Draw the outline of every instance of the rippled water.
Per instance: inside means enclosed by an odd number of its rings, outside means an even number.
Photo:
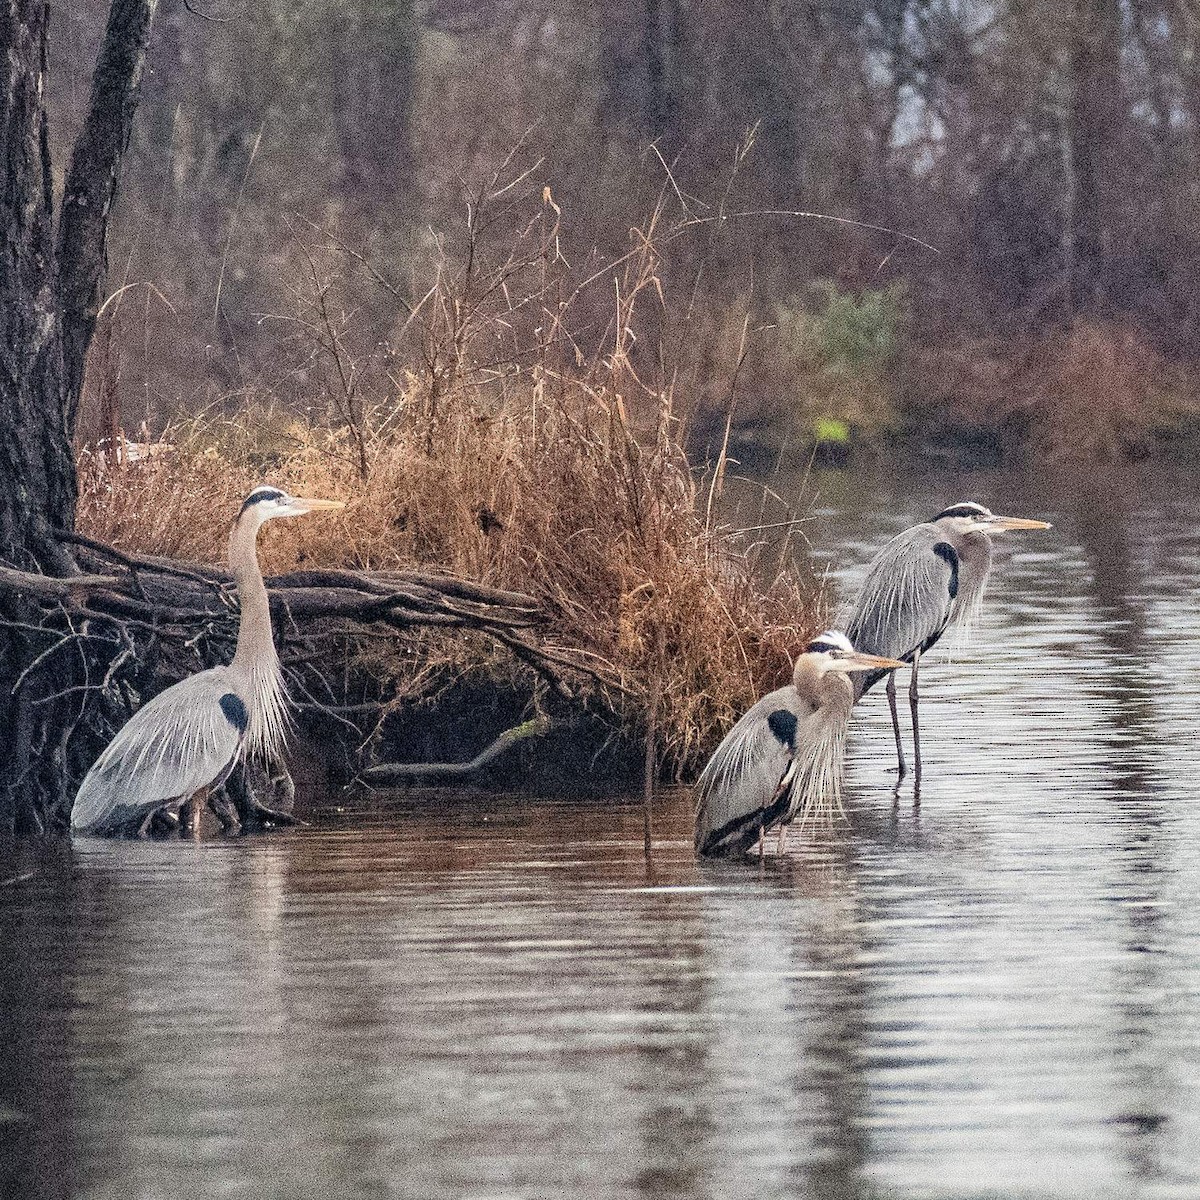
[[[18,1197],[593,1197],[1194,1197],[1200,1194],[1200,817],[1197,811],[1200,494],[1185,472],[1060,480],[990,475],[893,480],[866,468],[820,478],[817,515],[806,532],[844,594],[885,536],[961,497],[1056,522],[1052,534],[1009,536],[975,645],[958,663],[934,662],[922,673],[925,777],[920,804],[891,786],[891,732],[882,695],[865,702],[850,747],[849,824],[776,863],[697,866],[690,851],[690,798],[682,790],[660,798],[652,868],[642,858],[640,806],[624,799],[570,803],[525,798],[418,795],[316,815],[311,829],[222,842],[0,844],[0,1195]]]

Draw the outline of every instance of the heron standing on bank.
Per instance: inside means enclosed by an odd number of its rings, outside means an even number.
[[[295,497],[273,487],[258,487],[244,501],[229,537],[228,560],[236,583],[241,614],[235,654],[231,663],[200,672],[167,688],[135,712],[91,768],[77,794],[71,814],[72,830],[91,833],[148,832],[157,812],[176,815],[181,805],[202,790],[210,791],[223,784],[240,760],[253,756],[267,762],[279,758],[288,724],[286,685],[273,641],[268,598],[256,551],[257,532],[267,520],[345,507],[341,502]]]
[[[789,823],[798,812],[808,813],[840,805],[846,731],[857,694],[849,673],[870,670],[886,671],[904,665],[896,660],[858,651],[841,631],[828,631],[809,643],[796,661],[792,683],[761,698],[736,723],[709,760],[698,781],[698,801],[695,819],[695,848],[701,856],[743,854],[771,828]]]
[[[962,502],[949,507],[929,521],[910,528],[895,536],[871,562],[846,627],[847,634],[858,649],[912,663],[909,696],[913,733],[914,778],[919,786],[921,770],[918,705],[918,671],[921,655],[933,647],[952,625],[964,641],[979,613],[992,561],[991,536],[1006,530],[1046,530],[1052,526],[1041,520],[999,516],[975,502]],[[855,677],[856,700],[887,674],[887,692],[895,739],[900,779],[907,773],[897,711],[894,670],[879,670]]]

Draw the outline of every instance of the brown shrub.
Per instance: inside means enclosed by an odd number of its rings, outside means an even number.
[[[1134,327],[1109,322],[1078,320],[1068,328],[1001,343],[985,338],[922,352],[915,360],[912,389],[919,397],[918,410],[935,425],[940,418],[961,426],[999,430],[1045,461],[1108,461],[1150,454],[1161,441],[1187,431],[1200,415],[1200,393],[1194,371],[1161,355]]]
[[[665,193],[643,227],[630,231],[629,252],[605,264],[592,255],[572,265],[561,253],[560,211],[548,188],[515,200],[524,184],[500,171],[472,203],[458,258],[439,261],[433,285],[417,306],[402,302],[388,337],[356,320],[356,286],[397,290],[356,253],[327,236],[297,247],[296,313],[277,318],[294,332],[293,360],[285,375],[306,393],[282,406],[251,405],[230,419],[207,415],[163,434],[174,451],[123,465],[92,453],[81,456],[80,529],[131,550],[211,560],[223,555],[225,533],[245,493],[262,478],[296,492],[348,501],[342,518],[278,523],[265,531],[261,551],[268,572],[301,563],[370,569],[437,568],[534,597],[549,616],[548,637],[595,662],[603,679],[592,698],[624,732],[643,731],[658,695],[660,760],[671,770],[691,764],[759,693],[787,679],[791,658],[814,629],[819,607],[814,589],[790,571],[760,582],[754,555],[736,535],[713,524],[707,490],[700,499],[684,451],[674,397],[676,375],[665,346],[673,343],[660,275],[660,249],[695,224],[689,212],[668,223]],[[371,639],[358,658],[396,697],[428,698],[465,677],[481,673],[532,688],[524,667],[489,642],[427,633],[413,639]],[[496,207],[520,232],[514,241],[490,240]],[[510,214],[527,206],[528,219],[514,222]]]
[[[660,744],[663,764],[677,772],[698,758],[756,695],[786,679],[791,657],[815,628],[815,594],[791,572],[760,584],[754,560],[737,536],[708,522],[665,401],[654,424],[635,437],[620,396],[610,390],[563,382],[552,394],[524,377],[495,392],[460,385],[444,395],[433,419],[415,378],[389,409],[370,412],[364,436],[370,472],[362,480],[354,438],[345,430],[292,422],[263,473],[257,430],[262,414],[171,429],[163,437],[175,449],[137,462],[115,463],[90,451],[81,456],[80,530],[131,550],[210,561],[223,555],[226,531],[244,495],[263,477],[294,492],[347,500],[342,518],[276,523],[264,532],[261,557],[268,572],[303,564],[362,568],[433,567],[534,596],[550,616],[549,637],[590,657],[610,682],[599,698],[625,730],[643,729],[654,689],[661,689]],[[423,635],[418,644],[371,643],[359,662],[403,698],[426,698],[463,675],[480,671],[510,681],[525,669],[479,639]]]

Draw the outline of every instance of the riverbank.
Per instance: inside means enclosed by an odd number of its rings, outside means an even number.
[[[1085,319],[1028,333],[972,337],[958,332],[940,341],[912,331],[905,290],[892,287],[853,295],[830,288],[806,308],[783,309],[755,361],[744,369],[743,387],[725,409],[707,408],[696,423],[691,448],[696,460],[719,454],[729,428],[727,451],[747,468],[763,472],[813,459],[825,465],[843,465],[860,454],[901,453],[907,458],[972,468],[1022,463],[1051,464],[1117,463],[1148,458],[1192,460],[1200,443],[1200,377],[1194,364],[1168,356],[1134,325]]]
[[[522,660],[485,635],[453,629],[362,639],[324,671],[342,714],[324,734],[338,733],[348,752],[369,741],[371,756],[429,761],[470,758],[503,728],[541,712],[553,718],[549,739],[520,753],[577,780],[595,764],[624,773],[641,763],[651,723],[660,773],[674,778],[693,770],[740,711],[787,675],[792,657],[819,623],[818,591],[777,548],[766,564],[753,534],[723,528],[715,515],[720,482],[694,475],[680,446],[669,394],[636,427],[616,386],[512,375],[499,388],[481,389],[459,382],[436,397],[416,378],[384,405],[339,426],[262,409],[173,427],[155,444],[81,453],[79,529],[125,551],[199,562],[220,562],[228,526],[246,492],[262,481],[348,503],[343,517],[319,522],[280,523],[264,532],[260,550],[267,573],[332,566],[364,570],[439,570],[533,598],[542,614],[541,638],[588,665],[591,671],[568,679],[569,700]]]

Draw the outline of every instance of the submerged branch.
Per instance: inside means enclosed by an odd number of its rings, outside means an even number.
[[[472,759],[464,762],[420,763],[384,763],[365,768],[360,773],[360,779],[369,784],[384,785],[403,779],[421,778],[426,779],[462,776],[477,770],[519,742],[546,733],[552,724],[548,718],[539,716],[502,732],[492,743]]]

